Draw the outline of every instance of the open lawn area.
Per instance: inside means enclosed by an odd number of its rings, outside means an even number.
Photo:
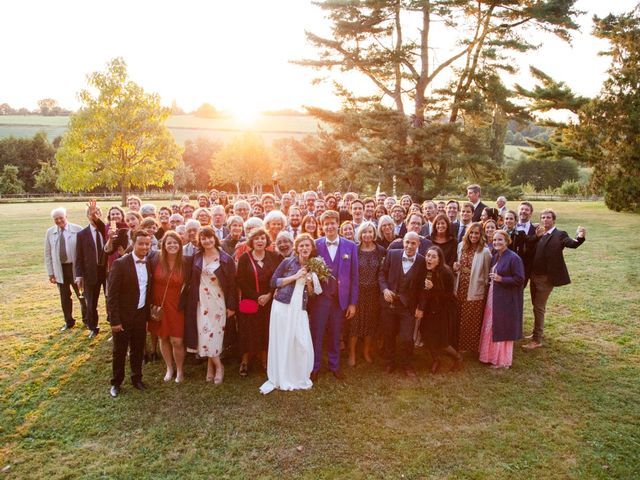
[[[548,307],[545,347],[527,354],[517,346],[512,370],[494,371],[469,358],[462,373],[428,374],[429,361],[423,349],[416,349],[417,381],[383,373],[380,363],[345,370],[347,381],[341,384],[325,372],[311,391],[261,395],[257,389],[265,379],[255,366],[246,380],[237,375],[238,361],[226,360],[227,372],[223,385],[206,384],[204,366],[188,365],[184,384],[162,383],[163,362],[144,366],[145,381],[150,388],[142,394],[125,382],[121,397],[113,400],[108,394],[111,371],[111,345],[104,314],[101,319],[102,334],[90,341],[85,330],[57,331],[64,324],[56,287],[48,283],[43,264],[43,240],[54,204],[0,204],[0,394],[0,464],[4,478],[283,478],[450,478],[489,479],[597,478],[640,479],[640,216],[610,212],[600,203],[535,203],[536,213],[549,205],[558,212],[558,226],[573,235],[578,225],[587,227],[587,242],[577,250],[564,250],[573,284],[554,290]],[[70,222],[84,224],[81,203],[68,204]],[[525,332],[531,332],[532,318],[528,288],[525,292]]]

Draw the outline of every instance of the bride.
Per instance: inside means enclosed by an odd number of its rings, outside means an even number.
[[[315,243],[311,235],[305,233],[297,236],[294,243],[294,255],[282,261],[271,278],[271,288],[277,288],[272,306],[270,320],[267,371],[268,379],[260,388],[261,393],[266,394],[275,389],[285,390],[308,389],[313,386],[310,376],[313,368],[314,356],[313,345],[310,332],[308,315],[306,310],[309,293],[321,294],[321,289],[317,276],[308,272],[306,268],[307,261],[316,254]]]

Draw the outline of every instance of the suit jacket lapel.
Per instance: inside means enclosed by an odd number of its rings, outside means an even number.
[[[137,271],[133,254],[129,254],[129,274],[132,275],[132,281],[139,300],[140,296],[140,292],[138,280]]]

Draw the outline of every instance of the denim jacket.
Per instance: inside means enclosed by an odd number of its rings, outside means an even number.
[[[293,275],[299,271],[301,267],[301,265],[297,256],[291,256],[293,257],[286,258],[282,261],[272,276],[270,285],[272,289],[276,289],[274,299],[285,304],[290,304],[295,286],[295,282],[282,286],[282,279]],[[308,298],[309,296],[306,286],[303,291],[303,300],[302,305],[303,311],[307,309]],[[314,281],[315,288],[319,289],[319,281]]]

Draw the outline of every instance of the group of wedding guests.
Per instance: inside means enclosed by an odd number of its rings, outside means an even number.
[[[482,204],[479,185],[469,185],[465,204],[456,200],[415,203],[408,194],[397,199],[380,192],[373,198],[359,198],[355,193],[281,192],[276,181],[273,194],[235,198],[215,190],[197,197],[197,207],[185,196],[181,202],[158,208],[129,196],[126,211],[114,205],[104,215],[94,201],[87,205],[87,228],[69,223],[62,207],[51,211],[54,223],[45,236],[45,262],[50,281],[59,288],[66,329],[74,327],[72,289],[80,301],[83,321],[92,339],[99,333],[97,304],[101,289],[106,294],[107,316],[113,336],[113,373],[110,394],[118,397],[125,375],[125,360],[129,352],[132,386],[143,391],[142,364],[156,359],[158,346],[166,367],[165,381],[183,382],[185,357],[189,352],[206,362],[206,381],[221,383],[224,377],[223,355],[233,341],[240,359],[239,376],[247,377],[252,358],[268,376],[261,392],[310,388],[319,378],[325,345],[329,370],[338,380],[345,377],[339,361],[342,348],[348,351],[348,366],[355,366],[360,341],[364,360],[370,363],[379,354],[388,373],[397,369],[414,378],[413,347],[422,345],[430,352],[432,372],[461,370],[465,352],[498,369],[511,367],[514,343],[523,336],[523,290],[529,282],[535,322],[531,340],[522,349],[533,350],[542,346],[546,302],[553,288],[570,282],[562,251],[565,247],[576,248],[584,242],[586,230],[579,226],[575,240],[555,227],[556,215],[550,208],[542,211],[539,224],[532,224],[533,205],[522,201],[516,211],[507,209],[505,197],[498,197],[495,208]]]

